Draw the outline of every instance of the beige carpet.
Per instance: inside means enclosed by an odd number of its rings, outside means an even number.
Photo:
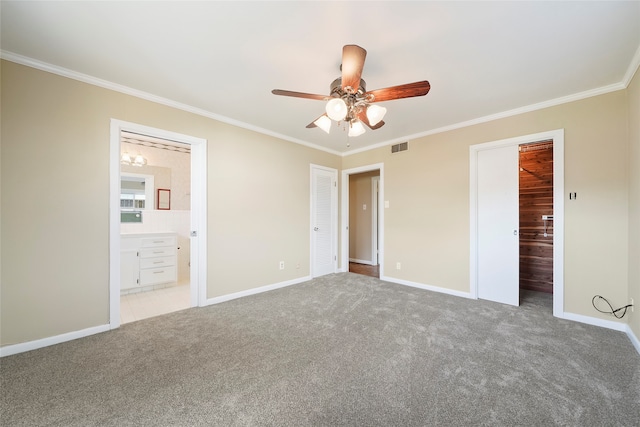
[[[552,318],[550,295],[528,293],[519,308],[460,298],[388,283],[361,275],[344,272],[286,288],[199,309],[191,309],[125,325],[117,330],[6,358],[0,360],[2,426],[506,426],[640,426],[640,357],[624,333]]]

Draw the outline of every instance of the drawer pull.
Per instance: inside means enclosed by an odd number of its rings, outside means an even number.
[[[164,240],[154,240],[153,243],[164,243]]]
[[[165,252],[163,251],[155,251],[152,253],[156,254],[160,254]]]
[[[160,274],[164,273],[164,270],[160,271],[154,271],[153,274]]]
[[[153,264],[162,264],[165,262],[161,261],[157,261],[153,262]]]

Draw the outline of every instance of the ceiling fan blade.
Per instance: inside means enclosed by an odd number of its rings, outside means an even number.
[[[379,102],[392,100],[426,95],[430,89],[429,81],[423,81],[407,84],[370,91],[365,94],[368,97],[373,94],[373,99],[369,102]]]
[[[347,92],[355,93],[358,90],[366,56],[366,50],[356,45],[344,45],[343,50],[342,63],[341,67],[342,73],[342,89]],[[349,90],[345,89],[348,87],[352,88]]]
[[[316,126],[315,121],[318,119],[315,119],[315,120],[307,125],[306,128],[310,129],[313,128],[317,127],[317,124]]]
[[[276,89],[272,90],[272,94],[276,95],[294,97],[309,99],[320,100],[326,100],[330,98],[329,96],[325,95],[312,94],[292,91]]]
[[[359,120],[371,129],[374,130],[378,129],[383,126],[385,122],[381,120],[380,122],[376,123],[376,125],[375,126],[371,126],[365,110],[364,110],[357,114],[358,121]]]

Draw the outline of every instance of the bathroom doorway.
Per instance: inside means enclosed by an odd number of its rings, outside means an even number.
[[[120,131],[120,158],[121,182],[120,197],[121,219],[121,277],[120,320],[122,324],[189,308],[190,304],[190,257],[191,165],[191,145],[127,131]]]
[[[112,330],[121,324],[191,307],[205,305],[206,298],[206,140],[112,119],[110,152],[111,170],[110,227],[110,322]],[[124,187],[135,187],[136,182],[125,185],[123,179],[132,175],[138,177],[152,177],[152,182],[138,182],[144,189],[137,192]]]

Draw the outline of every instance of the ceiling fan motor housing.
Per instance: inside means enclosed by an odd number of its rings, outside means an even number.
[[[345,95],[352,95],[358,97],[364,97],[366,90],[366,82],[361,78],[358,90],[354,93],[350,93],[342,89],[342,79],[343,78],[339,77],[332,82],[330,86],[330,93],[332,97],[336,94],[341,97]]]
[[[368,103],[372,101],[366,94],[366,82],[361,78],[358,90],[354,94],[352,91],[344,90],[342,87],[342,78],[340,77],[332,82],[330,86],[330,96],[336,98],[342,98],[348,109],[347,116],[343,119],[348,122],[354,119],[367,107]]]

